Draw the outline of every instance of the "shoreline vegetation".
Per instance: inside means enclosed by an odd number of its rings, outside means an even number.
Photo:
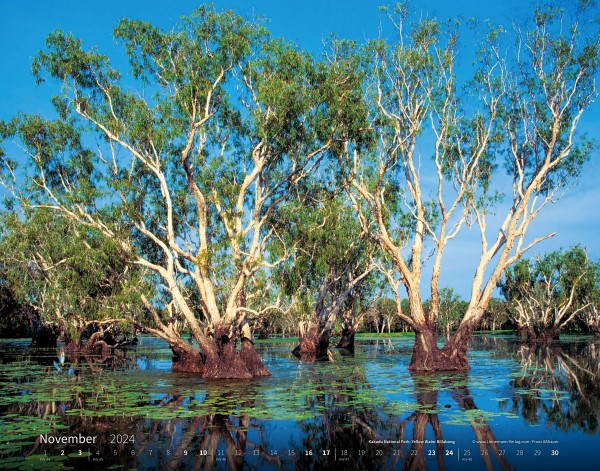
[[[355,340],[372,339],[415,338],[415,332],[357,332],[355,336]],[[267,343],[272,342],[292,343],[296,342],[300,339],[299,335],[270,334],[269,338],[262,338],[254,337],[253,343]],[[475,330],[473,336],[500,336],[519,339],[518,333],[513,330],[502,329],[493,331],[487,330]],[[566,332],[556,341],[579,339],[595,339],[594,334],[587,332]],[[32,337],[1,337],[0,341],[29,341]],[[142,334],[137,337],[141,342],[145,338],[155,338],[150,334]],[[337,339],[342,338],[340,334],[333,334],[331,339]],[[439,335],[438,340],[444,337]],[[129,347],[134,348],[135,346]]]

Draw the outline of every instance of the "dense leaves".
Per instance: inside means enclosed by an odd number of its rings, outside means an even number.
[[[4,255],[4,268],[5,278],[14,298],[20,305],[29,306],[44,323],[57,325],[69,332],[72,337],[78,338],[84,328],[92,322],[113,320],[119,324],[127,319],[141,316],[139,295],[151,293],[151,289],[139,268],[133,266],[118,242],[107,238],[100,232],[87,228],[76,228],[70,221],[45,210],[28,211],[26,220],[22,221],[13,214],[3,216],[3,226],[0,249]]]
[[[521,260],[507,271],[499,286],[503,295],[508,302],[510,311],[519,328],[532,339],[548,337],[557,338],[561,330],[579,314],[595,307],[600,277],[600,264],[591,261],[582,246],[576,246],[566,250],[555,251],[538,258]]]

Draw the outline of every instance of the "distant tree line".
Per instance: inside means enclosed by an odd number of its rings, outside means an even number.
[[[539,257],[522,260],[506,273],[499,286],[502,297],[493,298],[478,330],[485,331],[510,331],[525,339],[534,341],[557,340],[562,332],[591,334],[600,337],[600,263],[591,261],[582,246],[576,246],[566,250],[554,251]],[[349,317],[353,320],[354,332],[380,333],[409,332],[411,327],[397,317],[395,300],[381,295],[365,305],[356,305],[361,298],[347,294],[351,302],[341,302],[338,311],[328,319],[329,325],[326,330],[329,337],[343,337]],[[40,315],[33,301],[27,302],[44,293],[41,287],[22,284],[20,289],[11,289],[11,279],[13,285],[19,282],[15,275],[8,276],[5,269],[0,284],[1,307],[0,328],[3,337],[31,337],[39,322]],[[258,337],[267,338],[273,334],[294,337],[306,334],[306,326],[311,324],[313,317],[319,322],[313,306],[309,303],[296,305],[297,310],[258,318],[253,321],[253,329]],[[447,339],[455,331],[469,304],[450,288],[441,288],[440,293],[440,314],[436,326],[436,334]],[[107,317],[102,315],[98,306],[92,306],[90,314],[106,322]],[[282,276],[283,283],[293,285],[297,282],[292,276]],[[43,315],[46,325],[52,324],[51,316],[44,311]],[[79,277],[77,283],[79,289],[86,281]],[[329,294],[328,301],[333,304],[337,299]],[[403,300],[404,307],[408,309],[408,300]],[[430,301],[425,300],[425,310]],[[119,309],[129,309],[125,304]],[[23,274],[23,266],[18,269]]]

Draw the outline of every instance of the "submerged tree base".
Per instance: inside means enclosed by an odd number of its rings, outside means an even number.
[[[172,355],[172,372],[191,373],[202,374],[204,370],[204,358],[200,352],[186,345],[173,344],[171,345]]]
[[[251,379],[271,376],[257,352],[251,340],[243,338],[240,350],[236,350],[234,343],[223,335],[219,340],[214,340],[216,353],[207,356],[183,342],[171,345],[173,356],[172,372],[199,374],[202,379]]]
[[[556,329],[549,329],[547,330],[542,330],[536,331],[528,330],[526,331],[525,340],[530,343],[546,343],[556,341],[558,341],[560,337],[560,330]]]
[[[256,351],[253,343],[250,339],[244,338],[242,340],[241,349],[239,354],[245,366],[253,378],[267,377],[271,375],[271,374],[265,366],[262,360]]]
[[[79,331],[78,335],[73,337],[68,333],[63,331],[58,340],[64,343],[66,353],[70,358],[96,356],[95,362],[101,362],[114,355],[116,349],[137,345],[138,341],[137,337],[135,333],[130,337],[120,329],[113,325],[106,328],[101,328],[97,323],[93,322],[88,324]]]
[[[558,341],[560,337],[561,329],[557,327],[539,328],[530,327],[521,325],[517,327],[517,331],[516,333],[517,337],[523,341],[534,344]]]
[[[311,326],[307,331],[300,339],[299,344],[292,352],[292,354],[302,361],[309,362],[315,361],[321,359],[327,359],[329,356],[330,333],[326,333],[320,334],[316,326]]]
[[[38,315],[30,315],[29,320],[30,327],[32,334],[32,338],[31,347],[44,348],[51,348],[56,347],[58,338],[60,334],[60,330],[58,326],[46,323],[41,320]]]
[[[336,346],[336,348],[344,349],[353,352],[355,345],[355,331],[349,328],[345,327],[342,331],[342,335],[339,341]]]
[[[442,349],[438,347],[433,330],[429,329],[425,329],[415,333],[415,344],[413,349],[413,353],[409,367],[409,371],[416,372],[455,371],[468,371],[470,367],[467,356],[467,349],[470,336],[455,335]]]

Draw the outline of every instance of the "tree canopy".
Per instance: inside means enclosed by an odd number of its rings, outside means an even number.
[[[476,61],[472,75],[467,79],[456,71],[461,54],[461,22],[444,23],[428,18],[411,22],[406,8],[385,9],[398,39],[393,41],[375,40],[364,46],[359,70],[351,73],[365,78],[363,101],[367,116],[360,128],[376,139],[368,140],[349,137],[338,154],[349,194],[362,227],[370,233],[393,267],[385,272],[395,294],[403,288],[409,301],[409,312],[403,312],[399,294],[396,298],[399,315],[417,334],[411,370],[467,369],[467,342],[484,315],[502,273],[538,243],[554,234],[549,233],[531,241],[527,229],[545,206],[555,201],[559,194],[575,180],[594,147],[577,129],[584,113],[596,97],[596,80],[600,44],[597,23],[587,1],[573,11],[556,8],[537,8],[527,26],[515,28],[514,35],[492,24],[477,29],[485,32],[475,47]],[[440,279],[447,247],[467,225],[479,230],[480,244],[467,256],[477,260],[468,304],[458,329],[442,350],[438,348],[434,336],[435,323],[440,314]],[[334,43],[332,60],[345,64],[346,42]],[[422,292],[426,285],[431,297],[428,309],[423,309]],[[432,276],[424,280],[423,265],[432,259]],[[492,228],[490,214],[501,220]]]
[[[2,138],[18,141],[25,154],[21,158],[4,157],[4,181],[24,208],[46,209],[80,227],[87,227],[118,243],[133,263],[145,269],[159,291],[157,296],[144,302],[154,316],[154,326],[138,326],[171,343],[183,369],[202,372],[206,377],[248,377],[268,374],[249,343],[243,360],[236,360],[235,339],[252,340],[246,317],[261,301],[248,283],[260,270],[272,268],[280,261],[269,259],[268,245],[277,237],[270,213],[289,197],[296,183],[318,165],[342,122],[335,111],[340,105],[333,74],[305,52],[281,40],[273,40],[262,25],[248,21],[229,11],[217,13],[211,6],[202,6],[172,30],[163,31],[149,23],[124,19],[115,27],[114,38],[123,46],[130,63],[129,75],[112,67],[109,58],[93,48],[88,50],[74,36],[58,31],[48,35],[47,47],[34,58],[33,70],[38,82],[53,78],[59,85],[59,94],[52,99],[58,117],[52,120],[30,115],[20,116],[2,126]],[[168,305],[173,307],[171,314],[184,320],[200,348],[199,352],[183,341],[171,317],[160,319]]]
[[[20,305],[32,308],[39,319],[56,330],[63,329],[64,333],[75,341],[79,341],[84,330],[91,325],[113,327],[131,325],[132,319],[142,320],[143,316],[143,307],[140,302],[140,296],[151,296],[152,290],[142,270],[130,263],[129,255],[124,252],[120,244],[91,227],[77,227],[71,220],[59,217],[45,209],[26,211],[26,217],[23,221],[13,213],[4,214],[0,236],[0,250],[4,255],[4,273],[7,284]]]
[[[533,340],[557,339],[561,331],[572,321],[587,311],[592,311],[596,301],[600,276],[600,264],[591,261],[582,246],[576,246],[566,250],[553,251],[541,257],[521,260],[507,270],[499,285],[503,295],[509,303],[509,310],[521,333]]]

